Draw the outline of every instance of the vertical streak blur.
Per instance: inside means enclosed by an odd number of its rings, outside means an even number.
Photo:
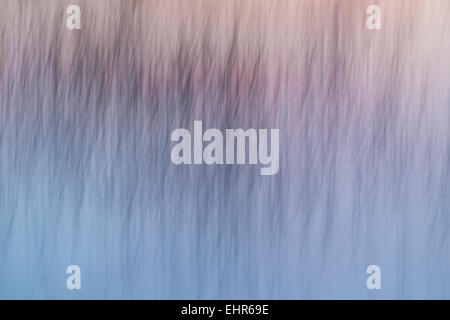
[[[450,298],[450,2],[446,0],[254,0],[126,1],[0,0],[0,257],[0,298]],[[193,120],[202,120],[205,128],[280,128],[280,173],[271,177],[260,176],[255,166],[174,166],[170,160],[170,133],[176,128],[192,128]],[[373,292],[366,289],[366,266],[377,263],[382,269],[382,291]],[[82,291],[67,291],[65,268],[72,263],[82,267]],[[382,31],[369,31],[365,26],[367,5],[376,4],[382,8]],[[71,4],[81,5],[82,31],[67,30],[65,8]]]

